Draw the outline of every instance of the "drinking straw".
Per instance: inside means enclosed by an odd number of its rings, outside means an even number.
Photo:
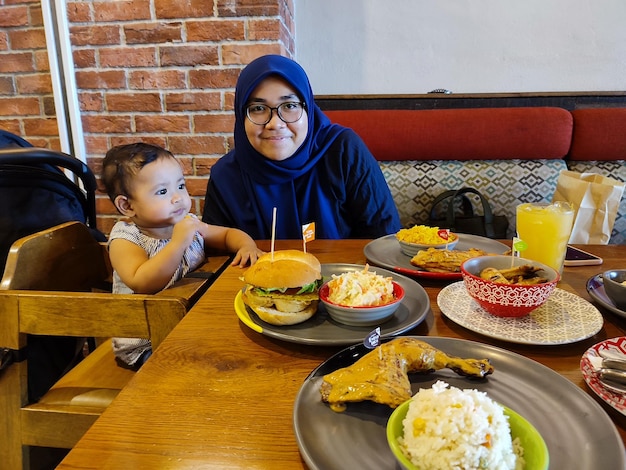
[[[273,207],[272,223],[271,242],[271,260],[273,263],[274,259],[274,254],[275,234],[276,222],[277,208]]]

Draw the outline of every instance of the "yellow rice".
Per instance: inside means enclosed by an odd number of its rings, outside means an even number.
[[[449,240],[444,239],[438,235],[439,227],[431,227],[423,225],[416,225],[408,229],[401,229],[396,235],[397,239],[407,243],[413,243],[433,245],[442,244],[447,242],[449,243],[455,240],[456,236],[450,232]]]

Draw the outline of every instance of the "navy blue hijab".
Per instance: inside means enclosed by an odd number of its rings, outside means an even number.
[[[276,230],[276,238],[301,238],[301,225],[313,220],[302,220],[314,205],[317,215],[328,213],[332,206],[324,195],[317,174],[316,165],[344,128],[331,122],[315,103],[313,93],[307,75],[300,65],[288,58],[277,55],[267,55],[253,61],[242,70],[236,86],[235,103],[235,126],[234,131],[235,149],[221,159],[215,177],[219,179],[215,183],[217,188],[241,183],[243,187],[238,190],[219,191],[222,202],[233,212],[241,211],[249,212],[243,216],[250,224],[234,224],[258,239],[270,238],[272,208],[276,205],[278,212]],[[247,138],[245,130],[246,108],[250,95],[261,82],[269,76],[278,76],[290,84],[305,105],[308,118],[308,130],[306,138],[298,150],[290,157],[282,161],[270,160],[254,149]],[[338,229],[331,226],[325,228],[318,225],[318,238],[339,238]],[[306,174],[306,178],[298,178]]]

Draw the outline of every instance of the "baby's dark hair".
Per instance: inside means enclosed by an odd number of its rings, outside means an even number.
[[[116,146],[110,149],[103,160],[101,178],[101,180],[111,201],[114,201],[118,195],[129,196],[132,178],[146,165],[160,158],[175,158],[173,154],[167,150],[161,147],[145,143],[138,142],[130,144]]]

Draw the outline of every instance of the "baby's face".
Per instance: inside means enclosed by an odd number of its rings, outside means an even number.
[[[158,159],[148,164],[141,169],[133,180],[129,201],[135,214],[133,218],[137,225],[145,227],[156,228],[171,226],[183,219],[188,213],[191,207],[191,200],[187,190],[181,166],[176,159],[167,157]]]

